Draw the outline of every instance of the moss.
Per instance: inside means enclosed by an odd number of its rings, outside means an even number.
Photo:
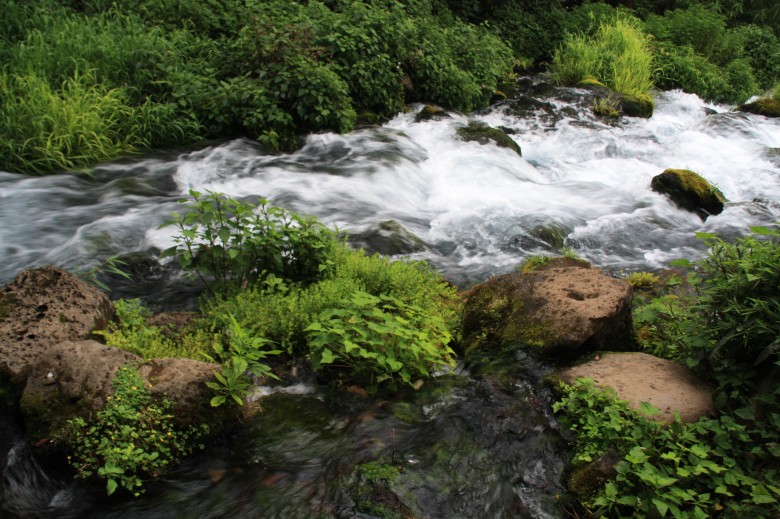
[[[589,76],[580,80],[577,84],[578,87],[594,87],[607,88],[606,85],[597,79],[591,76]]]
[[[476,121],[471,121],[467,126],[459,128],[457,131],[458,136],[465,141],[475,141],[481,144],[487,144],[490,140],[498,146],[510,149],[522,156],[522,153],[519,145],[503,131],[497,128],[494,128],[482,122]]]
[[[647,94],[632,95],[624,94],[620,98],[619,105],[620,109],[625,115],[633,117],[648,118],[652,116],[654,109],[654,102],[651,96]]]
[[[536,271],[540,270],[540,268],[545,266],[549,263],[552,258],[549,256],[528,256],[525,260],[520,267],[521,274],[529,274]]]
[[[367,514],[384,519],[412,519],[414,515],[411,510],[398,496],[391,488],[400,475],[399,469],[391,465],[374,462],[369,462],[357,467],[356,472],[358,482],[352,492],[358,511]]]
[[[780,117],[780,100],[773,98],[763,98],[751,103],[746,104],[739,107],[740,111],[762,115],[769,117]]]

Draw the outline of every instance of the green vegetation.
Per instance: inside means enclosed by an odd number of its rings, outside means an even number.
[[[0,169],[35,174],[78,169],[124,154],[155,148],[196,143],[204,139],[243,136],[260,140],[270,151],[295,149],[302,134],[321,131],[347,132],[357,120],[380,121],[404,109],[406,103],[423,101],[466,112],[486,106],[501,83],[511,81],[514,68],[552,66],[557,79],[568,85],[593,77],[621,94],[646,95],[654,84],[663,89],[679,88],[716,101],[737,103],[771,88],[780,79],[778,8],[760,0],[681,1],[651,2],[632,0],[611,3],[547,0],[339,0],[295,2],[238,0],[114,2],[107,0],[0,0],[0,139],[2,149]]]
[[[116,313],[116,320],[108,325],[107,329],[94,332],[95,334],[103,337],[107,345],[128,351],[146,359],[177,357],[204,360],[210,352],[210,346],[215,338],[201,330],[194,329],[188,333],[179,333],[173,336],[167,335],[159,326],[149,326],[146,321],[151,315],[151,311],[143,306],[139,300],[119,300],[114,302]]]
[[[611,22],[602,22],[593,36],[582,34],[567,34],[561,47],[556,51],[553,61],[555,78],[559,83],[574,85],[587,78],[594,78],[616,92],[631,95],[648,94],[653,86],[651,76],[652,54],[648,37],[642,31],[638,20],[630,18],[618,18]]]
[[[202,446],[198,444],[200,438],[209,432],[206,424],[198,428],[181,428],[174,425],[170,411],[173,404],[168,399],[154,400],[137,370],[131,367],[123,367],[118,370],[113,381],[114,393],[107,397],[108,403],[92,417],[87,418],[77,417],[69,421],[58,436],[74,449],[68,459],[79,477],[85,478],[95,476],[106,480],[107,494],[111,494],[120,486],[138,496],[142,491],[142,476],[154,477],[163,473],[169,465]]]
[[[414,385],[437,368],[453,364],[453,353],[447,345],[455,334],[459,315],[456,291],[425,263],[390,260],[350,249],[320,223],[269,205],[261,199],[257,205],[239,202],[214,192],[204,196],[194,193],[188,212],[174,220],[180,228],[179,245],[169,253],[178,256],[183,267],[196,272],[216,297],[204,303],[200,340],[210,337],[215,359],[223,368],[211,386],[218,394],[211,402],[216,406],[231,400],[241,404],[250,390],[252,377],[275,376],[263,360],[275,355],[305,356],[322,376],[363,385],[373,392],[381,385],[395,389],[399,383]],[[147,328],[143,333],[155,337],[156,332]]]
[[[624,279],[635,289],[650,289],[657,285],[660,281],[660,278],[655,274],[648,272],[633,272]]]
[[[638,413],[586,381],[578,381],[554,407],[561,421],[575,434],[574,467],[583,467],[612,447],[619,457],[614,478],[578,497],[587,512],[612,517],[635,516],[709,517],[724,516],[775,517],[780,495],[780,391],[776,383],[780,370],[780,277],[777,266],[780,262],[780,230],[754,226],[751,234],[729,243],[711,234],[698,235],[710,246],[710,254],[697,264],[701,276],[689,276],[687,288],[672,282],[672,293],[638,304],[634,314],[638,337],[646,352],[685,363],[716,385],[718,416],[687,424],[677,421],[666,427],[641,417],[658,412],[646,404]]]

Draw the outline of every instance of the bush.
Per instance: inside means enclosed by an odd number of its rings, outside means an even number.
[[[440,316],[428,314],[422,309],[386,295],[374,296],[362,291],[355,291],[335,308],[330,308],[321,313],[306,329],[310,336],[310,356],[314,370],[319,371],[332,367],[346,369],[349,381],[366,387],[369,393],[375,393],[379,384],[384,383],[394,390],[400,382],[415,387],[421,377],[430,378],[434,369],[454,365],[454,352],[447,346],[452,337],[445,322]]]
[[[617,401],[613,394],[595,387],[592,380],[586,379],[564,389],[565,395],[553,407],[561,422],[576,435],[574,461],[575,466],[581,466],[596,459],[610,448],[616,451],[620,460],[615,468],[617,473],[614,479],[595,489],[595,494],[584,498],[583,505],[594,516],[619,517],[703,517],[727,516],[774,517],[780,497],[780,475],[778,471],[780,430],[780,389],[772,390],[766,395],[759,415],[754,404],[744,404],[733,413],[714,419],[704,418],[690,425],[677,421],[668,426],[646,419],[660,411],[645,403],[638,411],[630,410],[625,402]]]
[[[230,292],[256,283],[271,273],[288,281],[313,282],[326,270],[330,251],[336,242],[335,235],[314,218],[301,216],[278,207],[269,205],[265,199],[260,199],[257,205],[239,201],[218,193],[208,192],[204,195],[191,189],[190,194],[194,199],[184,215],[174,214],[174,219],[163,225],[176,225],[181,233],[174,239],[178,244],[162,253],[164,257],[176,256],[184,270],[194,271],[197,276],[212,293],[222,290]]]
[[[120,486],[138,496],[142,491],[143,478],[161,476],[170,464],[198,448],[204,448],[198,442],[209,430],[206,424],[199,428],[180,428],[174,425],[170,411],[173,404],[165,398],[156,402],[136,369],[124,366],[118,370],[112,382],[114,393],[107,397],[107,404],[92,417],[78,417],[70,420],[58,437],[72,449],[72,456],[67,457],[79,478],[98,477],[106,480],[106,486],[109,496]]]
[[[780,230],[761,227],[751,227],[752,234],[740,238],[733,243],[727,243],[713,234],[698,234],[710,248],[710,253],[701,263],[703,282],[700,299],[700,307],[707,317],[707,329],[717,344],[715,348],[707,353],[715,368],[732,369],[735,365],[746,364],[752,367],[777,362],[780,349],[780,255]]]
[[[602,23],[594,36],[568,34],[563,43],[555,53],[553,64],[554,75],[558,83],[573,85],[586,78],[595,78],[617,92],[630,95],[647,94],[652,88],[651,72],[652,56],[649,45],[649,40],[639,27],[638,22],[632,19],[618,19],[611,23]]]

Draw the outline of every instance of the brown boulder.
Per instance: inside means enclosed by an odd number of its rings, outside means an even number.
[[[187,425],[202,423],[208,423],[213,418],[215,410],[210,404],[210,400],[214,395],[211,389],[207,388],[206,383],[214,379],[214,372],[219,370],[220,366],[216,364],[181,358],[164,358],[150,360],[146,365],[141,366],[139,370],[144,379],[152,385],[151,391],[153,395],[160,397],[165,396],[174,402],[173,414],[178,422]],[[221,406],[226,410],[229,406]]]
[[[94,330],[103,329],[113,317],[114,311],[113,306],[105,294],[71,274],[56,267],[45,267],[20,272],[14,281],[5,286],[0,293],[0,373],[8,376],[13,383],[21,385],[41,352],[50,346],[64,341],[86,339]]]
[[[655,421],[672,422],[676,411],[684,422],[693,422],[702,417],[714,414],[713,399],[713,389],[696,377],[686,368],[680,364],[643,353],[608,353],[577,366],[560,371],[557,376],[566,383],[573,384],[578,378],[592,378],[598,387],[611,387],[617,394],[618,399],[627,401],[632,408],[639,409],[641,402],[647,402],[660,409],[661,413],[652,417]]]
[[[95,341],[66,341],[48,347],[40,356],[32,368],[22,395],[20,405],[32,438],[47,436],[50,428],[55,429],[69,419],[77,415],[86,415],[103,407],[107,397],[113,393],[112,381],[118,369],[128,363],[139,363],[141,358],[131,353],[101,344]]]
[[[535,271],[525,274],[517,272],[494,277],[473,289],[466,298],[463,323],[463,330],[467,355],[483,350],[526,347],[533,353],[549,355],[573,354],[584,349],[617,349],[633,347],[630,306],[632,295],[631,286],[623,280],[609,277],[596,269],[573,267],[563,267]]]
[[[134,354],[92,341],[68,341],[49,347],[40,357],[31,372],[21,398],[21,407],[33,436],[46,436],[51,429],[55,429],[68,419],[78,415],[86,415],[103,407],[107,396],[113,393],[112,381],[118,369],[126,364],[135,365],[141,375],[151,386],[152,394],[159,397],[165,396],[175,403],[171,413],[177,421],[184,425],[207,423],[214,419],[214,410],[210,407],[211,391],[205,384],[213,378],[214,371],[219,369],[218,365],[187,359],[170,358],[153,360],[145,362]]]

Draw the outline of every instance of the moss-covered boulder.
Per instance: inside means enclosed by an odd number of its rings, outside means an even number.
[[[772,98],[763,98],[756,101],[742,105],[738,107],[738,111],[746,112],[771,117],[780,117],[780,100]]]
[[[585,350],[596,349],[632,349],[634,345],[632,332],[630,306],[632,295],[631,286],[623,280],[612,278],[595,269],[571,266],[536,270],[525,274],[517,272],[494,277],[474,288],[466,297],[463,321],[464,344],[468,362],[477,361],[482,356],[495,354],[510,349],[523,348],[533,355],[551,358],[569,358]]]
[[[632,408],[639,409],[642,402],[647,402],[662,411],[650,419],[668,423],[673,421],[676,412],[684,422],[694,422],[703,417],[714,415],[713,396],[713,388],[708,385],[694,375],[685,367],[677,363],[640,352],[627,353],[605,353],[597,355],[594,359],[573,367],[562,370],[555,375],[566,384],[572,384],[579,378],[591,378],[598,387],[611,387],[616,393],[618,399],[627,401]]]
[[[54,266],[21,271],[14,280],[0,290],[0,372],[14,384],[22,386],[32,366],[47,347],[68,340],[77,340],[89,338],[92,332],[104,328],[114,315],[114,308],[107,296],[95,287],[84,282],[74,275]]]
[[[437,106],[433,105],[426,105],[415,115],[415,122],[421,122],[431,120],[439,120],[449,118],[451,117],[445,110]]]
[[[649,118],[653,115],[654,109],[654,102],[651,96],[647,94],[632,95],[624,94],[619,95],[619,109],[624,115],[634,117]]]
[[[575,496],[582,500],[586,499],[594,495],[605,486],[607,482],[613,479],[617,474],[616,465],[622,460],[614,448],[610,448],[603,454],[592,462],[576,468],[573,471],[568,479],[567,486],[568,490]]]
[[[522,156],[521,147],[504,131],[498,128],[494,128],[480,121],[471,121],[469,124],[458,129],[457,133],[460,138],[465,141],[476,141],[483,145],[491,142],[498,146],[510,149]]]
[[[654,191],[667,196],[676,205],[681,208],[695,213],[704,221],[708,216],[720,214],[723,210],[726,200],[722,193],[705,179],[693,171],[681,169],[668,169],[651,180],[651,187]]]

